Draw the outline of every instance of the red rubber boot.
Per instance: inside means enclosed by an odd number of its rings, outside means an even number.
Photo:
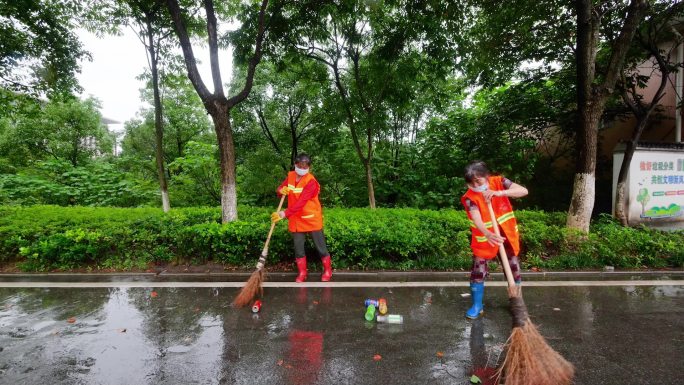
[[[295,282],[300,283],[306,281],[307,277],[307,264],[306,257],[302,257],[300,258],[296,258],[296,263],[299,273],[295,280]]]
[[[329,255],[321,258],[321,260],[323,267],[323,272],[321,276],[321,281],[324,282],[329,282],[332,276],[331,258]]]

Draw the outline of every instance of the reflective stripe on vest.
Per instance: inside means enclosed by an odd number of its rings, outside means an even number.
[[[297,194],[301,194],[303,192],[303,188],[298,188],[291,184],[290,185],[289,183],[287,187],[293,192]]]

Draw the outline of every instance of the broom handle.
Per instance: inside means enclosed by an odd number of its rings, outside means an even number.
[[[511,271],[510,266],[506,252],[503,243],[499,245],[499,251],[502,262],[503,268],[505,273],[509,288],[515,288],[515,282]],[[496,235],[501,236],[495,214],[490,201],[488,201],[487,204],[490,216],[494,231]]]
[[[261,255],[264,260],[268,252],[268,246],[273,232],[276,224],[278,222],[272,222],[264,247]],[[277,212],[281,211],[286,195],[282,195],[278,206],[276,212]],[[257,268],[259,268],[259,264],[257,264]]]

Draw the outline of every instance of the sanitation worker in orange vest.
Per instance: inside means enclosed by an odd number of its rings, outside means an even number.
[[[484,282],[488,274],[488,262],[495,258],[498,253],[499,246],[503,244],[509,259],[509,263],[516,283],[520,282],[519,254],[520,246],[518,228],[516,220],[509,198],[521,198],[528,194],[527,189],[500,175],[492,175],[484,162],[480,161],[474,161],[465,168],[465,179],[469,190],[462,196],[461,201],[465,208],[469,219],[472,233],[471,240],[471,246],[473,253],[473,263],[470,278],[472,305],[466,312],[466,317],[470,319],[477,319],[483,312]],[[502,236],[495,235],[487,202],[491,202],[500,231]]]
[[[304,282],[307,278],[307,262],[305,252],[305,239],[307,233],[311,234],[312,239],[321,259],[323,267],[323,272],[320,280],[326,282],[332,278],[331,258],[326,246],[325,237],[323,231],[323,218],[321,205],[318,198],[320,189],[320,185],[310,172],[311,160],[308,155],[302,153],[295,158],[295,170],[288,173],[287,178],[276,190],[279,195],[288,195],[288,208],[283,211],[272,213],[271,218],[274,223],[286,217],[289,222],[288,227],[293,237],[296,261],[298,272],[295,282]]]

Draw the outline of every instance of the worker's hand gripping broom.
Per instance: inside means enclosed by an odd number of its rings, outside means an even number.
[[[276,222],[272,222],[271,226],[259,259],[256,266],[256,270],[253,272],[243,288],[233,301],[233,306],[242,307],[248,304],[254,300],[258,294],[259,296],[263,295],[262,283],[265,277],[265,264],[268,253],[268,247]],[[284,202],[285,195],[282,196],[276,212],[280,211]]]
[[[505,375],[505,385],[570,385],[574,374],[574,366],[564,359],[561,355],[551,348],[530,319],[519,287],[514,280],[504,246],[502,243],[498,248],[508,285],[510,308],[513,320],[513,329],[506,346],[506,356],[498,375]],[[501,236],[493,208],[489,200],[488,208],[494,231],[497,235]]]

